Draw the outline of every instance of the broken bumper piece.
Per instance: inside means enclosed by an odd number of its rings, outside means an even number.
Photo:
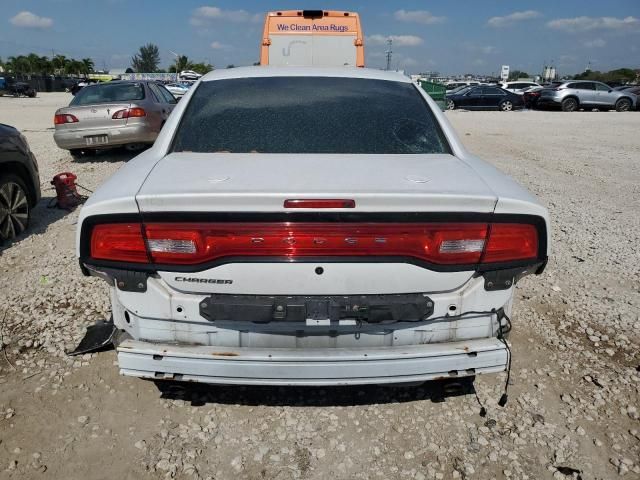
[[[117,331],[112,318],[108,321],[100,320],[93,325],[87,327],[85,335],[74,351],[66,353],[69,356],[75,356],[98,351],[110,347],[113,343],[114,338]]]
[[[127,339],[117,346],[119,364],[122,374],[142,378],[201,382],[215,384],[268,385],[306,385],[310,386],[402,383],[468,376],[504,371],[507,363],[507,354],[504,344],[494,338],[457,342],[428,344],[402,347],[287,349],[270,348],[266,349],[245,347],[231,348],[208,346],[184,346],[164,344],[155,344]]]

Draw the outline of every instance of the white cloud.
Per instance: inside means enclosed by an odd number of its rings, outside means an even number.
[[[403,68],[413,67],[418,65],[418,61],[411,57],[404,57],[399,60],[399,65]]]
[[[552,29],[563,31],[571,33],[582,32],[597,30],[618,30],[627,29],[640,30],[640,19],[632,16],[628,16],[624,18],[608,17],[590,17],[583,16],[579,17],[555,19],[548,22],[547,26]]]
[[[526,10],[528,11],[515,12],[505,16],[499,16],[493,17],[488,20],[487,25],[494,28],[498,28],[509,27],[514,25],[519,22],[523,21],[530,20],[540,17],[541,13],[534,10]]]
[[[495,46],[489,45],[484,46],[475,44],[474,43],[465,42],[461,45],[467,51],[473,53],[480,53],[486,55],[498,53],[498,49]]]
[[[386,36],[378,34],[366,36],[366,43],[371,46],[382,45],[386,45],[388,39],[391,39],[393,43],[393,46],[418,46],[424,43],[422,38],[417,36],[411,35],[392,35]]]
[[[53,19],[46,17],[42,17],[28,11],[22,11],[10,19],[10,23],[17,27],[28,28],[50,28],[53,24]]]
[[[213,41],[210,45],[210,46],[212,49],[221,50],[229,49],[230,47],[230,45],[225,44],[218,41]]]
[[[424,24],[427,25],[442,23],[446,20],[446,17],[440,16],[435,16],[428,11],[423,10],[411,11],[407,11],[402,9],[398,10],[394,13],[394,18],[399,21]]]
[[[195,26],[202,26],[216,20],[225,21],[236,23],[257,23],[262,21],[263,17],[258,14],[252,14],[244,10],[224,10],[218,7],[212,6],[202,6],[195,9],[192,13],[190,23]]]
[[[601,48],[605,46],[606,45],[606,41],[601,38],[595,38],[597,39],[589,40],[584,42],[584,45],[589,48]]]

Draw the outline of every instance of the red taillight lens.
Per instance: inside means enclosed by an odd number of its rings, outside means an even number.
[[[134,108],[118,110],[112,115],[112,119],[123,119],[137,117],[143,117],[147,115],[144,109],[139,107],[134,107]]]
[[[90,252],[92,258],[104,260],[142,263],[146,263],[148,260],[145,243],[140,224],[107,224],[95,226],[92,230]]]
[[[441,223],[243,223],[154,223],[145,225],[146,244],[139,224],[107,224],[94,227],[91,239],[91,257],[96,259],[142,263],[148,262],[148,255],[154,263],[194,265],[231,257],[282,257],[286,258],[313,257],[406,257],[442,265],[468,265],[536,259],[538,255],[538,234],[535,226],[523,224]]]
[[[212,225],[208,224],[159,224],[146,225],[146,233],[152,258],[158,263],[197,264],[225,257],[270,256],[276,257],[389,256],[411,257],[438,264],[473,264],[480,260],[487,233],[487,224],[399,224],[299,223],[229,223]]]
[[[77,123],[79,120],[74,115],[70,114],[56,114],[54,117],[54,123],[55,125],[59,125],[69,123]]]
[[[506,262],[519,260],[534,259],[538,256],[538,233],[535,226],[526,224],[503,224],[491,224],[489,238],[487,243],[485,253],[482,259],[482,263]]]

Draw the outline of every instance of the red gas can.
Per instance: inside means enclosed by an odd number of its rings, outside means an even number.
[[[81,203],[82,197],[78,194],[76,182],[77,176],[70,172],[65,172],[55,175],[51,183],[56,188],[57,206],[60,208],[71,210]]]

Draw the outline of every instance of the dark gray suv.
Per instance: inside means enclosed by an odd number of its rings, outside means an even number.
[[[28,225],[31,209],[37,204],[41,195],[39,174],[37,161],[30,149],[24,136],[16,129],[8,125],[0,124],[0,244],[5,240],[13,238],[23,232]]]
[[[618,111],[627,111],[635,109],[637,101],[637,96],[629,92],[615,90],[611,87],[603,83],[594,81],[584,81],[570,80],[572,81],[557,82],[541,90],[539,99],[537,105],[541,107],[548,106],[557,106],[561,107],[563,111],[571,112],[583,108],[614,109]]]

